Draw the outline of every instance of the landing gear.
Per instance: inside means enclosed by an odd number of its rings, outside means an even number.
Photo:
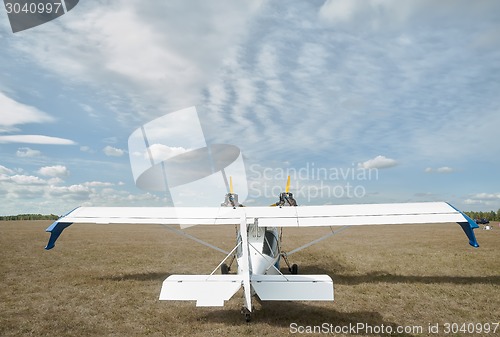
[[[251,313],[246,307],[242,307],[241,312],[244,316],[247,323],[251,321]]]
[[[229,265],[225,263],[222,263],[220,267],[221,271],[221,274],[225,275],[230,273],[229,272],[231,271],[231,267],[235,259],[235,255],[233,255],[231,261],[230,260]]]
[[[287,257],[286,253],[282,252],[281,255],[281,256],[284,260],[287,266],[290,273],[295,275],[298,274],[298,265],[296,264],[290,265],[290,264]]]

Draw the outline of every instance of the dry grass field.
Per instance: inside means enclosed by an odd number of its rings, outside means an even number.
[[[239,311],[242,304],[241,290],[222,308],[197,308],[190,302],[159,302],[158,297],[162,282],[170,274],[209,274],[224,256],[217,252],[170,232],[159,226],[115,225],[73,225],[64,232],[52,251],[43,250],[49,236],[44,230],[51,222],[28,222],[0,222],[0,336],[275,336],[292,334],[291,324],[297,327],[320,326],[324,323],[334,326],[347,326],[362,323],[376,327],[421,326],[423,331],[412,330],[392,336],[500,336],[500,327],[496,333],[466,333],[444,334],[444,323],[494,323],[500,321],[500,229],[496,223],[493,231],[475,230],[481,248],[471,248],[462,230],[457,224],[435,225],[374,226],[351,228],[290,257],[292,263],[298,263],[300,274],[328,274],[333,278],[335,286],[335,302],[256,302],[252,323],[246,323]],[[230,251],[235,240],[234,227],[198,228],[189,232]],[[290,250],[325,233],[328,229],[284,230],[284,249]],[[335,336],[386,336],[382,333],[351,332]],[[439,327],[439,334],[428,333],[429,324]]]

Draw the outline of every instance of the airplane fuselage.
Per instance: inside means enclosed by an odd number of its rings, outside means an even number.
[[[280,257],[279,250],[279,235],[278,228],[274,227],[258,227],[256,223],[247,225],[248,250],[249,266],[250,274],[267,275],[278,275]],[[238,247],[237,252],[238,274],[248,273],[248,271],[244,270],[243,255],[243,249],[245,249],[245,242],[242,242],[242,236],[240,230],[238,233]]]

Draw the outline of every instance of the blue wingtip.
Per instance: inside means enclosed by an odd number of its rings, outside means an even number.
[[[469,239],[469,244],[474,247],[478,249],[479,245],[476,239],[473,229],[480,227],[471,218],[464,214],[463,213],[464,216],[467,220],[467,222],[460,222],[458,223],[462,228]]]
[[[472,219],[464,213],[456,208],[452,205],[448,203],[451,207],[460,212],[463,217],[468,221],[466,222],[458,222],[459,226],[460,225],[467,236],[469,240],[469,244],[473,247],[478,248],[479,246],[473,230],[479,227],[473,219]]]
[[[45,248],[47,250],[53,249],[55,247],[55,243],[62,232],[63,230],[72,224],[72,222],[64,222],[60,220],[62,220],[68,215],[74,211],[80,207],[78,207],[74,208],[74,209],[62,216],[48,227],[45,231],[51,233],[48,244]]]
[[[73,223],[65,222],[61,222],[55,221],[52,225],[47,228],[46,231],[51,233],[47,246],[44,249],[49,250],[55,247],[55,243],[64,229],[71,225]]]

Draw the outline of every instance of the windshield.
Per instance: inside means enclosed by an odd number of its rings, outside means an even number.
[[[276,256],[278,252],[277,253],[278,243],[277,238],[274,232],[266,229],[265,234],[263,248],[262,253],[269,256],[274,257]]]

